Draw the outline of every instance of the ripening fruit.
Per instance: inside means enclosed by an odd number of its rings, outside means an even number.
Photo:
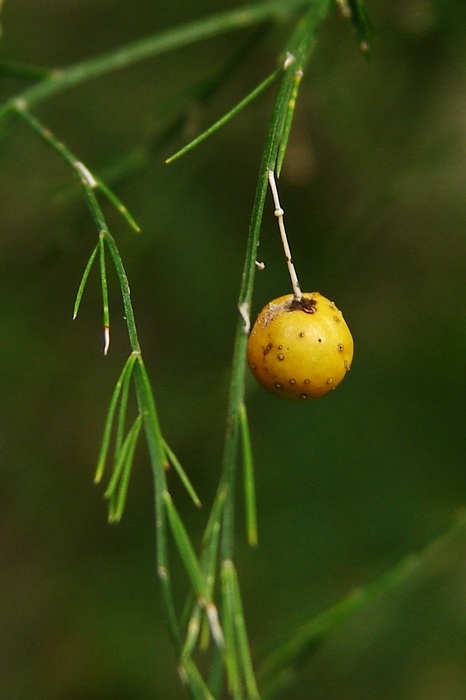
[[[265,389],[278,396],[293,400],[303,400],[320,397],[336,387],[350,370],[354,346],[352,336],[341,312],[331,301],[317,292],[305,293],[299,301],[291,294],[274,299],[262,309],[253,327],[248,340],[247,356],[250,369],[257,380]]]

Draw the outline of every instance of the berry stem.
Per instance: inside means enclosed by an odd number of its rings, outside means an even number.
[[[268,170],[268,179],[274,202],[275,209],[274,213],[277,219],[286,261],[292,285],[293,292],[295,299],[299,301],[302,297],[302,293],[295,267],[293,261],[284,223],[284,211],[280,203],[277,186],[275,178],[275,174],[273,170]]]

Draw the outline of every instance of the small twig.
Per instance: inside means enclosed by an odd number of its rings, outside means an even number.
[[[275,206],[275,211],[274,213],[277,218],[283,247],[289,274],[291,279],[294,297],[299,301],[302,297],[302,293],[290,249],[284,223],[284,211],[280,203],[274,172],[273,170],[268,170],[268,178]]]

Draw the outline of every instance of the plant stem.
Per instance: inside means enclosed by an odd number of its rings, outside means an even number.
[[[49,146],[59,153],[75,172],[79,174],[84,193],[101,238],[107,247],[115,269],[121,291],[128,333],[132,353],[138,359],[134,374],[137,399],[139,410],[143,418],[154,481],[157,553],[157,570],[161,582],[169,628],[177,653],[181,654],[181,641],[175,609],[168,564],[168,546],[167,523],[164,494],[168,493],[164,468],[165,449],[155,405],[154,397],[141,355],[133,307],[131,301],[129,283],[121,257],[114,239],[109,230],[94,191],[97,184],[92,175],[61,142],[56,139],[53,134],[25,109],[19,109],[18,113]]]
[[[268,173],[268,179],[274,201],[275,209],[274,213],[277,218],[281,239],[285,255],[286,262],[292,285],[294,297],[299,301],[302,297],[301,289],[293,261],[284,223],[284,211],[280,203],[274,171],[270,170]]]
[[[269,181],[268,173],[275,170],[284,128],[290,106],[290,98],[296,86],[293,70],[285,70],[273,109],[261,163],[249,230],[238,305],[240,316],[237,324],[233,355],[222,469],[222,473],[206,531],[204,559],[209,563],[216,555],[216,547],[211,534],[221,525],[220,547],[221,571],[229,560],[233,560],[234,534],[235,490],[240,417],[244,399],[246,365],[245,360],[250,322],[250,312],[256,267],[256,255],[259,242],[261,225]],[[312,7],[297,28],[290,41],[286,62],[294,59],[297,63],[297,70],[302,70],[311,53],[317,27],[330,10],[334,0],[324,0]],[[220,691],[222,676],[221,659],[218,653],[213,659],[210,676],[213,689]]]
[[[95,78],[127,67],[137,62],[233,30],[258,24],[277,15],[304,7],[309,4],[309,0],[269,0],[263,3],[249,5],[227,12],[212,15],[134,42],[109,53],[60,69],[55,70],[46,75],[42,81],[25,90],[15,97],[7,101],[0,110],[0,117],[11,111],[16,111],[15,103],[19,100],[28,108],[56,94]]]
[[[256,267],[256,254],[259,242],[261,224],[267,191],[269,173],[275,169],[290,99],[295,86],[294,71],[288,69],[284,74],[274,105],[260,169],[250,225],[238,304],[241,316],[238,321],[234,348],[223,462],[223,475],[219,487],[226,494],[223,518],[222,539],[222,559],[230,559],[233,555],[234,534],[231,527],[233,523],[234,486],[236,471],[236,461],[239,415],[244,397],[245,371],[245,361],[248,325]],[[320,21],[324,19],[333,4],[333,0],[324,0],[312,6],[297,28],[289,43],[286,61],[296,59],[296,70],[302,70],[310,56],[314,43],[315,34]]]

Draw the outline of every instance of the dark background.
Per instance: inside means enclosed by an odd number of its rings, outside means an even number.
[[[302,288],[328,295],[342,309],[356,339],[352,372],[334,394],[307,405],[285,403],[248,384],[248,402],[257,475],[260,547],[250,552],[239,517],[237,559],[254,656],[284,631],[377,577],[407,554],[420,550],[448,528],[465,497],[466,271],[466,8],[465,3],[422,0],[368,1],[375,27],[372,61],[366,63],[346,22],[336,12],[324,27],[303,84],[280,191]],[[182,698],[156,580],[151,476],[144,448],[139,451],[124,519],[117,527],[107,527],[102,491],[91,484],[110,393],[128,351],[117,284],[111,283],[112,347],[107,359],[101,355],[101,301],[97,272],[92,275],[77,322],[71,320],[74,296],[97,235],[80,193],[65,165],[20,123],[1,143],[0,176],[1,283],[0,695],[3,700]],[[163,429],[208,507],[197,513],[173,478],[173,493],[196,543],[200,536],[219,475],[236,310],[246,236],[273,93],[273,88],[198,149],[169,167],[162,160],[187,139],[182,134],[114,187],[143,227],[135,236],[108,206],[104,207],[127,268],[143,351],[155,390]],[[460,533],[435,550],[417,581],[388,595],[337,631],[309,662],[287,699],[462,700],[466,695],[466,540]],[[73,89],[38,107],[36,113],[92,170],[100,173],[122,156],[142,149],[165,128],[176,100],[235,51],[246,32],[235,32],[144,62]],[[115,48],[120,44],[241,3],[98,0],[15,0],[2,8],[1,57],[60,67]],[[271,71],[292,25],[284,23],[270,30],[209,105],[191,112],[200,128],[209,125]],[[291,291],[269,200],[258,258],[267,264],[256,280],[254,314],[270,299]],[[26,87],[22,80],[0,79],[3,99]],[[174,581],[181,596],[186,582],[181,575]]]

